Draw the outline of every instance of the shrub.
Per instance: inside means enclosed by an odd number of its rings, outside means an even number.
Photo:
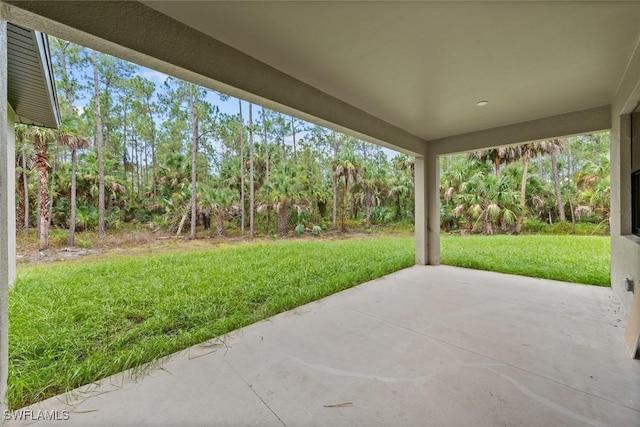
[[[525,218],[523,224],[522,232],[527,233],[543,233],[547,227],[549,225],[538,218]]]
[[[610,231],[608,221],[600,221],[599,223],[585,222],[577,222],[575,226],[575,231],[571,221],[557,222],[551,225],[537,218],[526,218],[523,224],[523,233],[528,234],[564,235],[569,235],[573,234],[578,235],[593,235],[608,236]]]

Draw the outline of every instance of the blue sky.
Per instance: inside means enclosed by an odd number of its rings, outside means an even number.
[[[212,104],[217,105],[221,112],[231,115],[238,114],[239,110],[238,105],[238,99],[234,97],[230,97],[225,101],[221,100],[213,91],[209,91],[208,100]],[[168,77],[169,76],[161,72],[146,68],[146,67],[139,66],[139,75],[155,83],[158,88],[163,84]],[[254,104],[253,113],[254,111],[254,117],[259,117],[259,114],[261,107]],[[248,111],[248,102],[243,101],[243,115],[246,115]]]
[[[231,115],[235,115],[239,113],[238,99],[234,97],[230,97],[226,100],[221,100],[214,91],[209,91],[208,100],[211,104],[218,106],[220,112]],[[149,80],[155,84],[157,92],[161,91],[161,87],[169,76],[161,72],[147,68],[142,66],[136,65],[137,68],[136,73],[141,76]],[[397,152],[383,147],[381,148],[389,158],[393,157],[398,154]],[[260,117],[261,106],[254,104],[253,107],[254,117]],[[243,114],[246,121],[249,103],[243,100]],[[287,144],[292,144],[293,137],[290,135],[284,138]],[[305,132],[299,132],[298,138],[304,137]]]

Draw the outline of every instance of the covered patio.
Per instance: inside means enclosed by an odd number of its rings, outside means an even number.
[[[0,0],[0,20],[60,37],[295,116],[415,156],[415,214],[416,266],[238,331],[219,343],[189,350],[166,361],[139,382],[128,382],[118,375],[88,389],[97,396],[75,402],[70,417],[59,425],[537,425],[640,425],[640,369],[635,356],[640,332],[640,232],[632,204],[632,174],[640,168],[640,139],[631,124],[640,99],[640,4],[619,2],[226,2],[58,2]],[[611,192],[612,290],[439,266],[439,155],[604,130],[611,130]],[[13,280],[15,231],[12,213],[13,179],[0,180],[0,203],[0,260],[0,394],[4,396],[7,359],[7,291]],[[0,131],[1,164],[12,164],[13,137]],[[68,396],[43,402],[39,408],[63,410]],[[6,77],[6,61],[0,56],[0,82]],[[0,93],[0,107],[7,105],[6,93]],[[6,25],[0,27],[0,42],[6,38]]]
[[[640,373],[637,362],[627,357],[622,339],[624,311],[611,289],[441,266],[415,266],[279,315],[165,359],[142,374],[125,373],[62,396],[56,397],[24,410],[58,416],[59,422],[41,421],[33,425],[90,426],[220,425],[301,426],[475,425],[635,426],[640,424]],[[28,422],[9,422],[9,426],[32,425]]]

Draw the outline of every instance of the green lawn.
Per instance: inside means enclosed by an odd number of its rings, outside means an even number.
[[[522,236],[497,235],[495,236],[442,236],[441,248],[443,264],[564,281],[603,286],[610,286],[610,237],[600,236],[520,235]]]
[[[167,253],[159,255],[112,258],[107,260],[59,263],[21,268],[15,286],[10,293],[10,353],[8,401],[11,408],[18,408],[199,343],[270,316],[414,264],[414,246],[412,237],[371,238],[330,241],[310,239],[236,245],[196,251]],[[609,257],[609,238],[561,236],[522,236],[464,237],[442,236],[442,263],[520,274],[603,285],[608,285]]]
[[[349,287],[409,266],[415,262],[411,237],[339,241],[300,240],[238,245],[195,252],[169,254],[102,261],[39,266],[22,269],[10,294],[10,354],[8,399],[10,407],[17,408],[152,360]]]

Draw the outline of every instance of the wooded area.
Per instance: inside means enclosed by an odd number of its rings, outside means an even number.
[[[17,125],[17,225],[20,233],[37,226],[41,250],[48,247],[49,227],[69,228],[69,245],[74,245],[75,230],[96,230],[100,236],[126,224],[141,224],[161,233],[187,234],[192,239],[200,229],[222,237],[229,229],[248,236],[312,232],[317,234],[329,229],[365,228],[394,222],[413,223],[413,158],[399,154],[393,157],[379,147],[239,100],[237,114],[222,112],[218,101],[229,103],[228,97],[171,77],[161,86],[144,77],[139,66],[51,37],[51,47],[63,125],[58,131]],[[443,230],[487,234],[538,231],[548,223],[567,222],[566,232],[579,221],[609,226],[609,134],[603,133],[445,157],[441,158],[441,224]]]

